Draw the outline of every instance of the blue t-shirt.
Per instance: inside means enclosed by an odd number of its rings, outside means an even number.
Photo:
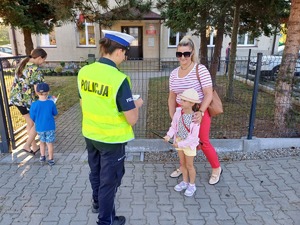
[[[34,102],[33,102],[30,109],[30,116],[33,121],[34,121],[37,133],[38,132],[43,132],[53,130],[55,130],[55,121],[54,116],[58,115],[57,109],[55,104],[52,100],[48,100],[42,101],[38,100]]]

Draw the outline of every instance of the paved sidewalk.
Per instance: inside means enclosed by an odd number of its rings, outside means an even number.
[[[173,187],[181,180],[168,177],[176,165],[171,163],[147,163],[140,161],[141,157],[135,154],[129,154],[126,164],[126,172],[116,198],[117,215],[125,215],[127,220],[126,225],[248,225],[300,225],[300,157],[281,158],[265,160],[250,160],[231,162],[221,162],[224,171],[220,182],[214,186],[208,185],[210,166],[206,163],[197,163],[197,190],[194,197],[186,197],[181,193],[174,192]],[[57,141],[55,145],[55,152],[56,165],[52,167],[39,164],[37,156],[33,157],[17,150],[1,159],[0,160],[0,225],[96,225],[97,215],[91,212],[91,190],[88,175],[87,153],[84,149],[84,142],[80,130],[80,114],[78,105],[74,107],[57,119]]]

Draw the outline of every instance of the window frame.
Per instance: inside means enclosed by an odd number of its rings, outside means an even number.
[[[247,44],[249,38],[249,34],[247,33],[243,34],[239,34],[238,38],[237,39],[238,42],[239,35],[240,36],[245,35],[244,42],[244,44],[239,44],[237,43],[237,46],[240,47],[245,47],[250,46],[254,47],[252,46],[257,46],[257,39],[255,38],[254,37],[253,44]]]
[[[180,35],[181,33],[182,37],[186,35],[186,33],[180,32],[176,32],[176,43],[175,45],[171,45],[170,42],[170,40],[171,28],[168,28],[168,47],[171,48],[177,48],[178,45],[180,41]]]
[[[54,29],[52,29],[54,30],[47,34],[42,34],[38,36],[38,42],[40,47],[49,48],[56,48],[57,46],[56,42],[57,43],[56,33]],[[50,37],[51,33],[54,33],[55,40],[55,44],[51,45],[51,42]],[[42,40],[48,40],[49,42],[49,44],[46,44],[42,43]]]
[[[78,27],[77,30],[76,34],[77,38],[77,46],[80,47],[86,48],[87,47],[96,47],[96,40],[95,42],[96,38],[96,32],[95,23],[91,22],[87,22],[86,18],[83,23],[84,28],[85,44],[80,44],[80,31],[82,30],[78,30]],[[89,44],[89,32],[88,27],[93,27],[94,39],[95,44],[94,42],[94,44]]]
[[[209,42],[207,46],[208,47],[215,47],[214,41],[216,38],[216,30],[213,28],[211,28],[209,36]]]

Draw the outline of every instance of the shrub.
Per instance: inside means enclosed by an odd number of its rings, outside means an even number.
[[[54,72],[59,73],[61,73],[63,69],[63,68],[60,64],[60,66],[55,67]]]

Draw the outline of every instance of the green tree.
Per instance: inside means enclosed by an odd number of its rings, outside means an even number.
[[[55,8],[55,14],[57,18],[63,18],[64,20],[68,19],[70,21],[77,22],[80,14],[86,19],[99,24],[100,30],[102,26],[107,27],[111,27],[116,21],[121,20],[134,20],[141,19],[144,14],[150,11],[152,5],[151,0],[117,0],[113,1],[105,0],[84,0],[86,1],[78,0],[40,0],[45,3],[50,5]]]
[[[221,51],[224,33],[231,36],[231,58],[229,66],[229,83],[227,93],[229,99],[233,99],[233,74],[235,65],[237,42],[237,35],[249,32],[253,37],[257,37],[262,34],[271,35],[277,32],[280,22],[283,12],[287,12],[288,4],[286,0],[259,0],[255,1],[249,0],[234,0],[236,1],[225,0],[159,0],[157,6],[165,20],[165,25],[178,32],[184,32],[189,29],[193,31],[195,35],[200,35],[200,62],[208,67],[207,60],[207,42],[208,28],[213,27],[217,30],[217,34],[213,58],[209,67],[214,82],[217,71],[218,59],[220,55]]]
[[[108,0],[84,0],[86,1],[78,0],[0,0],[0,15],[3,19],[3,24],[21,29],[24,35],[24,42],[26,50],[26,54],[29,54],[33,48],[33,43],[31,38],[31,34],[46,34],[51,32],[58,21],[66,22],[71,21],[77,21],[79,14],[80,14],[94,22],[96,22],[104,26],[111,26],[114,20],[140,18],[143,13],[150,11],[151,1],[133,0],[128,1],[122,0],[115,0],[116,5],[110,8]]]
[[[232,100],[234,97],[233,83],[236,54],[237,44],[237,35],[242,34],[249,33],[253,39],[263,34],[267,36],[275,35],[279,32],[278,28],[283,18],[286,18],[288,15],[290,6],[289,1],[283,0],[259,0],[255,1],[249,0],[234,0],[233,3],[234,14],[233,19],[231,35],[231,42],[230,61],[228,71],[228,76],[229,82],[226,93],[227,99]]]
[[[48,5],[37,0],[0,0],[0,16],[3,20],[3,24],[18,28],[22,30],[24,37],[24,43],[26,50],[26,54],[30,54],[31,50],[34,48],[31,36],[31,34],[46,34],[50,32],[53,28],[54,24],[56,20],[54,13],[54,8]],[[49,23],[50,20],[53,23]]]

